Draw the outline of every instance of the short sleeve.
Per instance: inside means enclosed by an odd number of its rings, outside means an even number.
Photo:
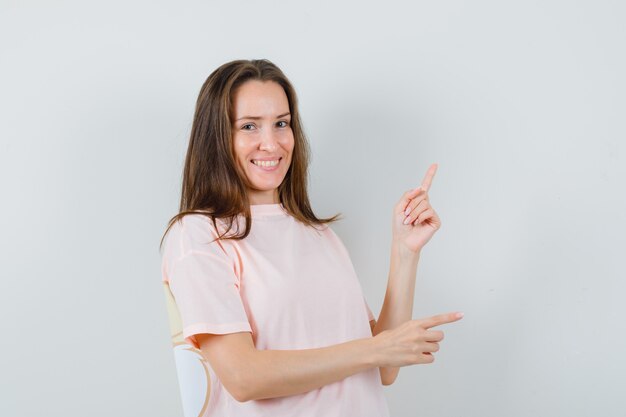
[[[179,236],[182,246],[186,248],[182,256],[168,262],[169,267],[168,277],[169,285],[180,315],[183,337],[190,345],[199,348],[195,335],[204,333],[223,334],[242,332],[252,332],[239,291],[238,279],[231,259],[218,242],[209,242],[209,234],[204,229],[200,232],[196,229],[203,224],[196,223],[183,228]]]
[[[365,296],[363,296],[363,299],[365,307],[367,312],[368,318],[368,322],[376,319],[367,302],[365,298]]]

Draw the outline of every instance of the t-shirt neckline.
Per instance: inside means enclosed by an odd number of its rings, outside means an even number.
[[[288,216],[288,213],[285,209],[282,203],[273,203],[271,204],[256,204],[250,205],[250,210],[252,218],[269,217],[281,217]]]

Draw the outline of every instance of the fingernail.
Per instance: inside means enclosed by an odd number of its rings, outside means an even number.
[[[458,312],[456,315],[456,317],[461,318],[465,315],[464,314],[463,312]]]
[[[405,216],[409,214],[411,210],[410,207],[407,207],[404,213],[405,215]]]
[[[405,225],[409,223],[410,218],[408,216],[406,219],[405,217],[403,224]]]

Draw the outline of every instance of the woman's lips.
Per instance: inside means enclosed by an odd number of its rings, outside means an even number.
[[[265,171],[273,171],[277,170],[281,162],[282,158],[279,158],[277,164],[274,166],[262,166],[255,164],[251,159],[250,163],[257,168],[262,170]]]

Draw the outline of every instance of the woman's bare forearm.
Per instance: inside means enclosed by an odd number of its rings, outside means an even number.
[[[374,343],[374,338],[364,338],[320,348],[297,350],[255,350],[251,355],[245,374],[243,391],[247,394],[243,397],[245,401],[288,396],[304,393],[343,379],[354,374],[377,367]]]
[[[394,242],[392,246],[390,260],[390,268],[387,287],[383,305],[379,316],[375,326],[372,332],[374,336],[385,330],[392,329],[409,320],[411,320],[413,308],[416,279],[416,272],[420,257],[420,252],[415,253],[404,249],[398,244]],[[400,369],[399,367],[381,367],[381,378],[384,385],[391,385],[396,379]]]

